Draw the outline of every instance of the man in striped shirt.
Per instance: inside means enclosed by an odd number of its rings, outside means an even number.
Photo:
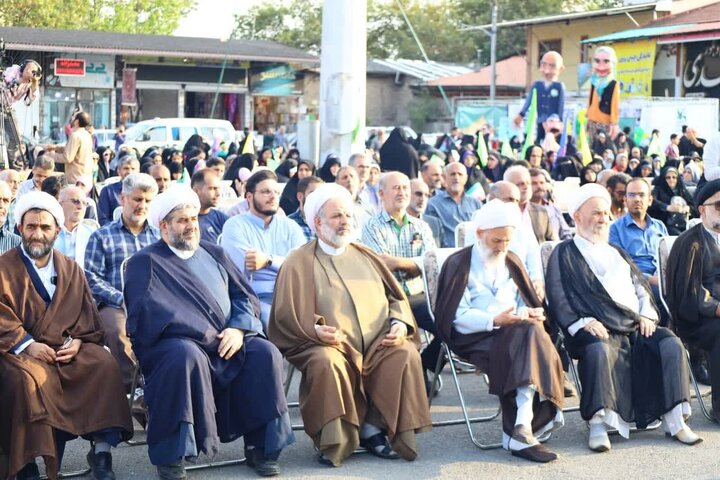
[[[426,251],[435,249],[436,245],[431,229],[425,221],[407,214],[406,210],[410,201],[410,180],[405,174],[398,172],[387,172],[381,176],[379,184],[379,193],[383,208],[379,214],[369,219],[362,231],[362,242],[377,253],[387,266],[394,274],[406,294],[418,326],[434,334],[435,328],[425,300],[423,281],[419,265],[421,257]],[[422,353],[422,362],[425,370],[434,371],[441,345],[439,341],[435,341]]]
[[[21,240],[19,236],[11,232],[6,225],[6,221],[12,199],[11,187],[4,181],[0,181],[0,254],[2,254],[9,250],[18,246]]]

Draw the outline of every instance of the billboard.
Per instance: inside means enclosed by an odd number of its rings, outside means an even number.
[[[617,65],[616,78],[619,84],[621,93],[621,97],[652,97],[652,84],[655,59],[656,42],[653,38],[648,40],[640,40],[632,42],[619,42],[612,45],[617,55]]]
[[[685,64],[683,66],[683,74],[682,79],[685,96],[696,96],[701,97],[716,98],[720,97],[720,41],[707,41],[705,42],[695,42],[686,44]]]

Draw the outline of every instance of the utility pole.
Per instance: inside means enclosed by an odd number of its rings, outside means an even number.
[[[490,99],[491,103],[494,103],[496,98],[496,58],[497,36],[497,0],[493,0],[492,4],[491,19],[491,32],[490,36],[491,46],[491,71],[490,94]]]
[[[322,162],[330,152],[339,155],[341,163],[346,163],[352,153],[363,151],[365,139],[367,43],[367,0],[323,0],[320,82],[320,158]]]

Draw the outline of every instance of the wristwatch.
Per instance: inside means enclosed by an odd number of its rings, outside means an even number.
[[[266,264],[266,268],[268,268],[272,266],[273,262],[273,256],[269,254],[268,259]]]

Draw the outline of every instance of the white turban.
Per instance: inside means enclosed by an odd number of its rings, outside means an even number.
[[[609,193],[606,188],[601,185],[594,183],[589,183],[582,186],[574,192],[572,194],[568,200],[567,204],[568,206],[568,212],[571,216],[587,201],[592,198],[600,198],[606,202],[609,206],[611,203],[611,199]]]
[[[49,212],[54,218],[58,227],[64,225],[64,213],[62,208],[58,201],[52,196],[45,192],[35,191],[31,191],[19,197],[15,206],[15,218],[18,226],[21,225],[24,214],[31,209],[40,209]]]
[[[335,183],[326,183],[317,188],[306,197],[304,205],[304,212],[307,225],[316,233],[314,222],[317,215],[326,202],[332,199],[340,199],[346,202],[351,209],[353,205],[352,195],[347,189]]]
[[[519,227],[521,220],[521,216],[519,208],[517,204],[510,202],[504,202],[497,198],[488,202],[473,215],[472,223],[474,230],[486,230],[503,227]]]
[[[148,223],[158,229],[160,223],[172,210],[181,205],[189,204],[200,210],[200,202],[196,193],[188,187],[176,184],[154,198],[150,205],[148,212]]]

